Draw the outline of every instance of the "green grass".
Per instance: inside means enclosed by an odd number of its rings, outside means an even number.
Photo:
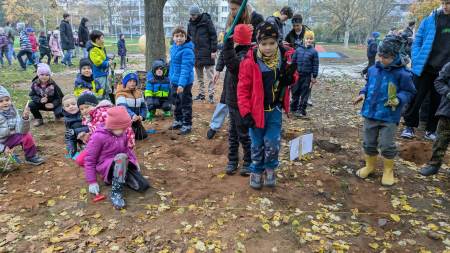
[[[139,38],[137,37],[133,37],[133,39],[127,38],[125,39],[126,43],[127,53],[130,54],[139,54],[141,53],[138,45]],[[117,41],[116,37],[106,37],[105,40],[105,46],[108,53],[117,55]]]
[[[0,81],[2,85],[10,86],[10,85],[23,82],[30,82],[36,75],[35,70],[33,66],[27,66],[27,71],[22,71],[20,66],[16,60],[14,60],[13,65],[9,66],[5,65],[6,67],[0,69]],[[60,64],[56,65],[52,64],[51,67],[53,73],[61,72],[70,68]],[[77,68],[78,64],[78,60],[79,59],[75,58],[72,60],[74,65],[72,68]]]
[[[18,109],[23,109],[30,98],[29,95],[29,91],[25,90],[9,88],[7,88],[11,95],[13,103]]]

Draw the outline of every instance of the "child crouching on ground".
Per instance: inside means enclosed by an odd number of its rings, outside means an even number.
[[[89,132],[88,126],[82,124],[82,120],[81,116],[80,111],[77,105],[77,99],[73,94],[69,94],[64,96],[62,100],[63,108],[64,121],[66,129],[65,136],[65,140],[67,153],[67,157],[75,160],[78,155],[78,150],[80,152],[83,142],[80,138]]]
[[[104,126],[98,127],[91,137],[86,149],[85,166],[84,165],[86,178],[89,185],[89,192],[96,195],[100,193],[100,189],[96,177],[98,173],[106,184],[112,183],[112,188],[110,198],[113,205],[116,209],[121,209],[125,207],[125,201],[123,197],[123,187],[126,182],[131,189],[142,191],[142,186],[130,185],[128,178],[131,171],[139,174],[139,167],[135,153],[127,144],[127,140],[126,129],[131,126],[131,119],[128,115],[127,110],[121,106],[111,108],[107,111],[108,115]]]
[[[438,77],[435,81],[435,87],[437,92],[442,96],[440,105],[437,111],[436,115],[439,119],[437,130],[437,138],[433,145],[433,149],[432,158],[425,167],[421,169],[420,174],[424,176],[430,176],[438,173],[441,166],[449,144],[450,142],[450,61],[443,68],[440,72]]]
[[[21,116],[12,103],[10,93],[2,86],[0,86],[0,152],[4,153],[8,155],[12,154],[14,147],[21,145],[25,153],[25,162],[36,166],[45,162],[37,153],[37,149],[30,131],[30,113],[27,107]]]
[[[294,79],[295,65],[290,62],[291,57],[294,52],[292,48],[282,46],[278,44],[279,38],[279,33],[277,27],[268,22],[264,22],[257,28],[257,46],[248,51],[248,53],[240,65],[239,74],[239,82],[237,86],[237,96],[239,109],[243,124],[248,127],[251,141],[251,153],[252,163],[250,167],[250,187],[257,189],[262,189],[263,172],[265,173],[264,186],[269,187],[275,187],[276,183],[276,176],[275,171],[279,165],[279,155],[281,138],[282,122],[282,107],[288,114],[289,110],[289,98],[290,94],[289,85],[291,85]]]
[[[79,66],[80,72],[77,76],[74,85],[74,92],[75,96],[79,97],[82,93],[86,91],[90,91],[100,100],[104,99],[104,89],[98,81],[94,79],[90,59],[84,58],[80,60]]]
[[[385,186],[392,186],[395,182],[393,169],[394,167],[394,159],[398,153],[395,142],[395,137],[403,106],[411,100],[416,92],[412,79],[412,74],[406,67],[400,53],[401,48],[403,48],[401,38],[397,36],[387,36],[382,42],[378,49],[378,54],[381,60],[368,69],[368,81],[354,102],[355,105],[364,100],[364,102],[361,113],[364,118],[363,135],[363,146],[366,156],[366,166],[356,172],[357,176],[364,179],[374,172],[377,163],[378,147],[380,147],[381,154],[384,158],[384,170],[381,182]]]
[[[145,91],[145,99],[148,109],[147,120],[152,120],[155,115],[156,109],[163,109],[165,117],[171,117],[171,108],[170,93],[171,89],[170,85],[170,81],[168,77],[168,71],[167,66],[164,60],[160,59],[153,62],[152,66],[152,70],[147,74],[147,81]]]
[[[125,107],[132,121],[132,128],[135,134],[136,140],[143,140],[148,136],[144,127],[141,123],[144,121],[147,114],[147,108],[143,94],[141,90],[137,88],[137,84],[139,80],[137,73],[133,71],[129,71],[124,73],[122,84],[117,85],[116,98],[116,105]]]

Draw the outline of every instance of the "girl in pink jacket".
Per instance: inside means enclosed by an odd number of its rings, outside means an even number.
[[[59,31],[57,30],[55,30],[51,36],[49,42],[49,46],[51,50],[51,52],[54,58],[54,63],[58,65],[58,61],[59,57],[62,57],[62,51],[61,46],[59,40]]]

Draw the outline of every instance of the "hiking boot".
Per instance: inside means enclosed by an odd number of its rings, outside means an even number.
[[[43,164],[45,162],[43,158],[42,158],[36,154],[36,155],[30,158],[26,158],[25,161],[28,165],[29,164],[36,166]]]
[[[250,176],[250,182],[249,184],[251,188],[258,190],[262,189],[262,174],[256,173],[251,173]]]
[[[213,139],[215,135],[217,132],[217,131],[210,128],[207,133],[207,139]]]
[[[35,119],[33,123],[33,124],[34,127],[38,127],[44,124],[44,123],[43,119]]]
[[[167,118],[167,117],[171,117],[172,115],[171,111],[164,111],[163,116]]]
[[[191,133],[192,129],[192,127],[190,126],[182,126],[179,133],[181,135],[189,135],[187,134]]]
[[[406,127],[403,131],[401,135],[402,138],[411,139],[415,138],[414,128],[410,127]]]
[[[208,100],[208,101],[210,104],[214,104],[215,103],[214,98],[214,96],[213,95],[209,95]]]
[[[171,127],[169,127],[169,130],[174,130],[181,129],[182,127],[182,123],[179,121],[174,121]]]
[[[276,184],[276,177],[275,170],[273,169],[267,169],[265,170],[266,176],[264,182],[264,186],[274,188]]]
[[[436,132],[426,131],[424,137],[427,140],[433,141],[434,142],[435,141],[437,137],[435,133]]]
[[[250,167],[251,163],[247,162],[244,162],[240,170],[240,175],[243,176],[249,176],[250,174]]]
[[[424,167],[418,172],[423,176],[429,176],[437,174],[439,171],[440,167],[431,165],[428,165]]]
[[[227,175],[234,175],[238,169],[238,164],[236,163],[229,162],[226,167],[225,171]]]
[[[204,95],[200,94],[198,95],[192,100],[197,101],[204,101],[206,99]]]

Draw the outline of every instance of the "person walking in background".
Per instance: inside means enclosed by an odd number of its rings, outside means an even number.
[[[205,92],[205,80],[204,71],[208,79],[208,99],[209,103],[214,103],[214,97],[215,89],[213,79],[215,62],[217,55],[217,34],[213,23],[211,17],[208,13],[201,13],[200,8],[196,5],[194,5],[189,8],[190,20],[188,26],[188,34],[195,46],[194,50],[195,54],[195,70],[199,87],[199,94],[193,99],[202,101],[206,99]]]
[[[4,65],[4,62],[3,57],[6,56],[6,58],[9,64],[10,67],[11,63],[11,59],[9,53],[9,43],[8,38],[5,32],[4,28],[1,28],[0,26],[0,63],[3,69]]]
[[[365,77],[367,74],[369,68],[375,64],[376,55],[377,55],[378,46],[380,42],[379,37],[380,37],[380,33],[378,32],[373,32],[370,39],[368,39],[367,44],[367,52],[368,64],[364,70],[362,71],[362,75]]]
[[[81,20],[78,31],[78,33],[79,47],[82,48],[83,54],[83,58],[87,58],[88,56],[86,45],[89,40],[89,30],[87,26],[87,24],[89,20],[87,18],[83,17]]]
[[[284,6],[279,12],[275,12],[274,15],[267,18],[266,21],[271,23],[277,27],[279,34],[279,40],[280,42],[284,39],[286,35],[285,26],[285,22],[289,19],[293,18],[293,12],[292,8],[288,6]]]
[[[19,36],[20,44],[20,50],[17,56],[19,63],[23,71],[27,70],[26,69],[26,64],[23,59],[23,55],[27,56],[28,61],[32,62],[33,58],[32,57],[32,46],[31,44],[28,36],[25,29],[24,24],[18,24],[18,29],[20,32],[20,38]],[[33,67],[37,68],[36,63]]]
[[[120,69],[125,69],[126,67],[126,56],[127,52],[125,38],[124,34],[120,34],[119,37],[119,39],[117,43],[118,50],[118,54],[120,57]]]
[[[37,39],[35,35],[35,32],[33,28],[30,27],[26,29],[32,48],[32,62],[28,62],[29,65],[37,64],[38,60],[38,56],[37,54],[39,47],[39,45]]]
[[[64,55],[64,57],[62,61],[63,64],[68,66],[72,66],[72,56],[74,48],[75,48],[74,43],[74,38],[71,24],[69,23],[70,15],[71,14],[65,13],[63,15],[63,20],[61,21],[59,29],[61,38],[60,37],[61,43],[61,47],[63,51]]]
[[[62,55],[62,51],[59,40],[59,30],[55,30],[51,36],[49,41],[49,45],[51,52],[53,56],[54,63],[57,64],[59,59]]]
[[[6,23],[5,32],[9,40],[8,47],[8,57],[11,59],[15,58],[14,44],[16,33],[14,29],[9,22]]]
[[[48,43],[47,37],[44,31],[42,31],[40,32],[39,41],[39,45],[40,55],[39,62],[41,62],[45,55],[46,57],[47,55],[47,64],[50,65],[51,61],[51,51],[49,45],[49,41]]]

